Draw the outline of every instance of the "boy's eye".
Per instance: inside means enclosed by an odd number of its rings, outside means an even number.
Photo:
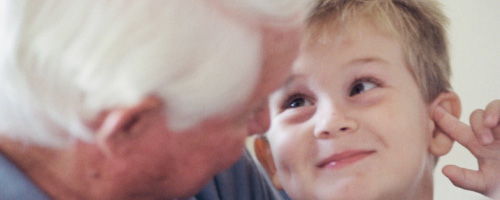
[[[360,81],[356,81],[351,90],[349,96],[354,96],[365,92],[378,86],[378,84],[373,81],[367,80],[358,80]]]
[[[312,103],[308,100],[301,96],[293,95],[285,102],[284,109],[295,108],[301,107],[304,106],[312,105]]]

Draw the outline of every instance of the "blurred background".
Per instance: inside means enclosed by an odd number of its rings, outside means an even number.
[[[453,72],[452,79],[452,86],[462,100],[462,112],[461,121],[469,123],[469,116],[474,109],[483,108],[494,99],[500,99],[500,1],[496,0],[440,0],[446,15],[450,18],[449,35],[451,63]],[[479,200],[486,199],[484,196],[456,188],[441,172],[442,167],[448,164],[453,164],[471,169],[477,169],[477,163],[474,157],[464,148],[456,142],[451,152],[447,155],[441,158],[435,172],[435,192],[434,196],[436,200]]]

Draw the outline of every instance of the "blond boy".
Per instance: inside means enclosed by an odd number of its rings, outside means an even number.
[[[439,127],[449,123],[450,118],[458,118],[462,109],[458,96],[452,92],[449,81],[450,71],[445,32],[446,19],[435,1],[370,1],[354,0],[350,1],[327,0],[320,1],[308,22],[307,36],[303,39],[301,52],[294,66],[291,80],[270,97],[271,127],[265,138],[258,138],[255,143],[257,155],[277,188],[283,189],[294,199],[433,199],[433,172],[438,158],[450,151],[453,141],[447,133],[454,130]],[[490,159],[490,175],[498,180],[500,174]],[[488,191],[477,188],[467,188],[486,193]],[[486,180],[486,185],[491,186],[494,180]],[[465,144],[470,140],[457,140]],[[471,129],[467,127],[461,133]]]

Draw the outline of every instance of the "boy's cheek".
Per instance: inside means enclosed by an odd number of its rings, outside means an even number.
[[[289,141],[285,140],[283,140],[278,142],[271,145],[272,153],[273,153],[275,162],[279,172],[280,171],[285,168],[287,172],[289,168],[290,170],[290,166],[294,166],[293,161],[298,158],[294,151],[294,144]]]

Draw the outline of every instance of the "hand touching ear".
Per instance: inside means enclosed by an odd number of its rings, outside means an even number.
[[[491,196],[500,185],[500,100],[495,100],[488,105],[485,110],[478,109],[471,114],[470,121],[471,127],[459,121],[458,119],[441,108],[437,108],[434,114],[433,119],[439,127],[451,137],[468,149],[478,160],[479,169],[477,171],[466,169],[452,165],[444,166],[443,171],[444,175],[448,177],[454,185],[461,188],[478,192],[484,195]]]

